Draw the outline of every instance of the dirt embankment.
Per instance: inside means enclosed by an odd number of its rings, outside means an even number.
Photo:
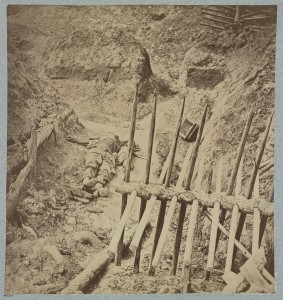
[[[111,124],[117,128],[128,129],[135,81],[139,78],[144,78],[144,84],[140,89],[137,127],[143,137],[147,136],[149,120],[153,99],[152,93],[156,85],[159,91],[157,116],[156,151],[163,160],[168,153],[181,104],[180,95],[186,95],[185,115],[189,120],[198,123],[205,103],[210,103],[209,115],[201,148],[206,157],[205,172],[223,156],[225,161],[224,190],[233,164],[241,134],[250,108],[255,104],[256,112],[244,156],[244,189],[248,182],[256,150],[262,138],[266,120],[274,108],[275,26],[265,27],[249,26],[236,32],[227,30],[217,33],[201,27],[200,7],[149,6],[112,6],[82,7],[23,6],[8,8],[8,63],[9,67],[8,140],[8,164],[12,163],[26,154],[25,144],[35,119],[39,127],[49,123],[66,105],[74,108],[77,114],[87,122],[93,121],[101,135],[106,128],[96,123]],[[18,205],[23,219],[8,225],[6,283],[7,293],[40,293],[59,292],[86,264],[91,254],[105,247],[109,242],[112,230],[119,217],[120,197],[112,193],[108,200],[100,199],[95,203],[85,204],[69,201],[70,188],[80,188],[80,179],[85,151],[83,147],[66,142],[57,149],[51,140],[40,150],[38,158],[38,180],[23,192],[23,201]],[[176,279],[166,278],[169,287],[160,286],[161,279],[168,270],[172,256],[162,257],[162,267],[155,279],[148,279],[146,272],[152,241],[147,241],[142,259],[143,273],[134,278],[134,284],[129,289],[134,292],[146,293],[177,292],[176,286],[179,282],[180,270]],[[129,261],[122,272],[129,277],[119,276],[121,270],[110,271],[109,278],[98,287],[98,292],[123,292],[133,278]],[[208,244],[203,242],[208,236],[202,229],[202,219],[197,229],[194,251],[195,279],[201,278],[207,256]],[[73,233],[82,230],[92,231],[98,238],[97,245],[84,245],[74,242]],[[178,146],[173,181],[180,169],[188,144],[180,139]],[[272,169],[260,178],[261,195],[267,195],[274,174]],[[58,261],[47,251],[41,251],[43,244],[56,245],[63,257],[63,261]],[[226,245],[224,240],[217,255],[215,269],[223,268]],[[263,160],[273,156],[274,137],[272,128]],[[221,281],[217,276],[211,285],[202,286],[201,279],[198,286],[208,291],[221,289]],[[87,134],[71,120],[65,133]],[[168,251],[172,251],[173,235],[178,220],[174,220],[167,245]],[[16,227],[22,222],[33,229],[40,241],[22,227]],[[143,49],[148,53],[151,63],[151,71],[146,66],[147,57]],[[17,170],[9,179],[11,183],[17,174]],[[203,189],[206,181],[205,175]]]

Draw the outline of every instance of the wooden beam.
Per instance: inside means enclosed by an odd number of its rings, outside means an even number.
[[[258,207],[262,215],[270,216],[274,216],[274,204],[269,202],[265,199],[250,199],[249,201],[243,196],[228,196],[224,193],[216,193],[208,194],[204,191],[192,191],[182,190],[171,187],[166,189],[163,185],[159,184],[154,184],[150,183],[146,186],[144,183],[136,182],[124,183],[126,182],[120,182],[114,186],[116,191],[123,194],[123,193],[130,194],[134,190],[136,190],[139,197],[148,200],[147,206],[152,201],[152,197],[157,198],[161,201],[166,201],[171,200],[173,196],[177,196],[179,202],[186,204],[192,204],[193,200],[198,200],[202,206],[209,207],[213,207],[216,201],[220,202],[222,208],[232,211],[234,205],[238,205],[241,212],[244,212],[248,214],[252,214],[254,207]]]

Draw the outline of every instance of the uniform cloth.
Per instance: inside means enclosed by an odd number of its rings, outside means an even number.
[[[83,174],[82,179],[87,178],[85,177],[93,178],[97,177],[97,182],[102,183],[100,184],[106,185],[113,177],[116,173],[115,162],[115,158],[113,153],[120,151],[120,140],[116,137],[107,137],[103,139],[98,141],[89,141],[88,150],[85,159],[85,168]]]

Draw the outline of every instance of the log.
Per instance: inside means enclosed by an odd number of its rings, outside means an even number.
[[[188,230],[184,255],[183,261],[182,276],[182,292],[184,293],[191,292],[191,264],[193,248],[193,241],[197,219],[198,207],[199,203],[198,200],[194,200],[192,206]]]
[[[215,202],[218,201],[224,209],[232,211],[234,205],[238,205],[241,212],[253,214],[254,207],[258,207],[262,215],[270,216],[274,216],[274,204],[269,202],[265,199],[250,199],[248,202],[245,197],[241,196],[228,196],[224,193],[218,193],[208,194],[204,191],[190,191],[177,189],[173,187],[166,188],[160,184],[155,184],[149,183],[148,185],[138,182],[131,182],[127,183],[123,182],[119,182],[115,187],[116,192],[130,194],[133,190],[137,190],[137,195],[148,201],[147,205],[152,202],[152,197],[157,198],[161,201],[166,201],[171,200],[173,196],[177,196],[179,202],[187,204],[192,204],[193,200],[199,200],[200,204],[207,207],[213,207]]]
[[[20,200],[20,194],[22,190],[24,184],[34,163],[32,158],[30,159],[28,163],[21,171],[17,179],[11,186],[8,194],[7,201],[7,215],[6,213],[7,219],[11,219],[12,216],[19,200]]]
[[[105,248],[105,249],[94,255],[91,261],[83,271],[79,274],[72,280],[70,281],[68,285],[65,289],[61,291],[61,294],[74,294],[80,291],[85,291],[89,284],[104,271],[106,267],[114,261],[114,255]],[[123,249],[122,254],[128,249],[134,233],[136,229],[136,225],[129,231],[129,237],[123,245]]]

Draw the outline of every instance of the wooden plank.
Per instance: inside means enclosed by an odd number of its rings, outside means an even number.
[[[125,209],[121,218],[118,223],[117,227],[110,243],[109,248],[108,246],[108,251],[115,253],[116,250],[117,252],[117,248],[123,232],[127,221],[129,217],[137,196],[137,192],[138,191],[134,190],[129,198]]]
[[[205,279],[208,280],[210,279],[210,275],[213,268],[214,259],[216,248],[216,242],[218,226],[220,210],[220,204],[217,200],[217,202],[215,202],[214,207],[212,221],[210,239],[209,248],[207,265]]]
[[[184,293],[191,292],[191,287],[192,263],[193,243],[195,230],[197,221],[198,207],[199,205],[198,200],[194,200],[192,205],[189,224],[188,229],[186,240],[186,244],[185,249],[183,261],[182,276],[182,292]]]

